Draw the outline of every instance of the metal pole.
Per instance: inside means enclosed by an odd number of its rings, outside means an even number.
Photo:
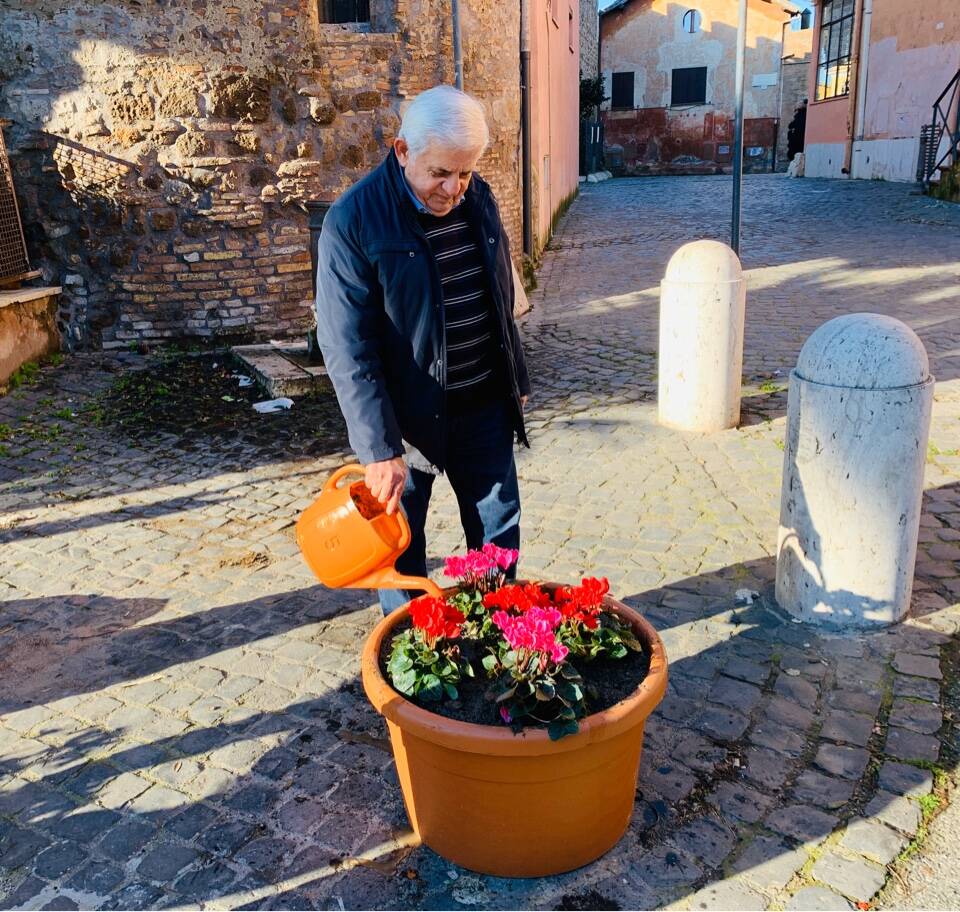
[[[463,66],[461,32],[459,0],[451,0],[453,44],[455,87],[463,91]]]
[[[744,129],[744,79],[747,21],[747,0],[739,0],[739,17],[737,43],[735,87],[735,127],[733,149],[733,194],[731,247],[739,256],[740,250],[741,218],[741,198],[743,163]]]
[[[521,126],[522,206],[522,240],[523,252],[528,255],[533,255],[532,210],[531,140],[532,122],[530,99],[530,46],[529,23],[529,0],[521,0],[520,11],[521,20],[520,35]]]

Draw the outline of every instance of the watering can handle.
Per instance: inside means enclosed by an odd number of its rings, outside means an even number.
[[[354,475],[365,476],[365,468],[359,464],[349,464],[338,469],[331,475],[322,489],[326,491],[336,489],[341,479],[350,475]]]
[[[442,597],[443,593],[440,587],[428,578],[407,576],[398,573],[393,566],[376,569],[366,576],[351,583],[351,588],[383,588],[424,590],[431,596]],[[365,476],[365,468],[359,464],[349,464],[335,471],[324,485],[324,490],[334,490],[342,479],[351,475]],[[409,545],[412,537],[410,527],[406,517],[401,508],[396,514],[400,529],[400,539],[397,545],[397,552],[402,553]]]

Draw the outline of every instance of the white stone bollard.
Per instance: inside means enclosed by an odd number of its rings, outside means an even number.
[[[713,240],[701,240],[683,245],[671,258],[661,285],[659,339],[658,394],[658,419],[660,424],[677,429],[707,433],[734,427],[739,423],[746,284],[738,257],[728,245]]]
[[[806,340],[790,378],[776,577],[776,599],[782,607],[801,620],[862,628],[901,621],[909,609],[918,537],[923,481],[934,388],[926,351],[916,334],[900,321],[881,315],[863,313],[841,316],[822,325]]]

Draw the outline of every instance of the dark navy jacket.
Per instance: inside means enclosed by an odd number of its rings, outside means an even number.
[[[443,303],[439,274],[394,152],[383,163],[339,198],[324,219],[319,245],[316,310],[318,342],[348,428],[350,443],[362,464],[393,458],[404,453],[403,438],[440,469],[444,468],[446,358]],[[527,445],[520,398],[530,392],[522,345],[513,317],[514,291],[508,242],[490,186],[474,174],[463,202],[484,258],[492,300],[493,318],[507,369],[515,429],[521,442]]]

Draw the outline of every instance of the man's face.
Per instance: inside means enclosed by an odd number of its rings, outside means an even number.
[[[415,156],[411,156],[405,139],[395,139],[394,147],[399,163],[404,169],[407,182],[417,197],[434,216],[443,216],[449,213],[465,193],[481,153],[480,149],[465,152],[433,143]]]

